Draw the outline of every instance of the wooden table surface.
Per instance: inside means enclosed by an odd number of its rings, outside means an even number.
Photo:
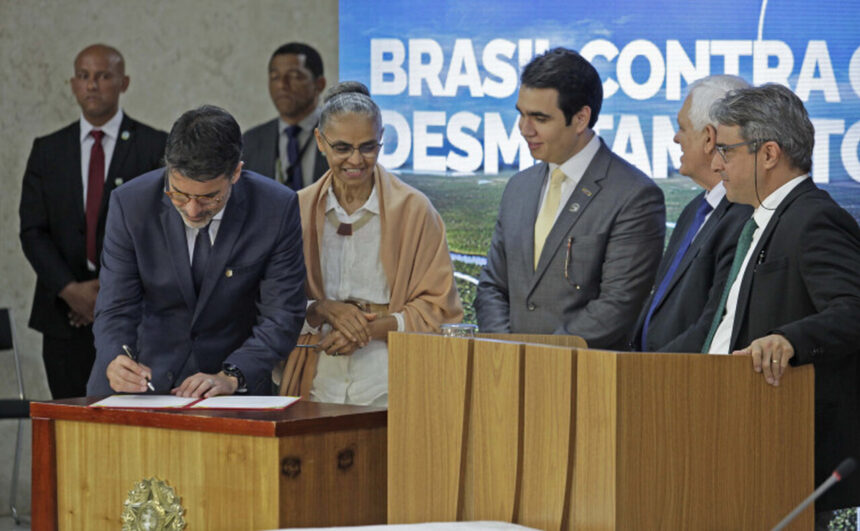
[[[331,431],[382,426],[387,424],[387,408],[324,403],[301,400],[284,409],[267,410],[134,409],[98,408],[86,407],[104,397],[83,397],[70,399],[31,403],[30,416],[34,419],[68,420],[199,431],[277,437],[323,431]]]

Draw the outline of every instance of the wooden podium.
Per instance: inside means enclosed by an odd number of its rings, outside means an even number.
[[[389,338],[388,522],[392,524],[430,521],[501,520],[546,530],[565,529],[769,529],[813,490],[813,369],[809,366],[788,369],[778,388],[767,385],[761,375],[753,372],[749,357],[666,354],[619,353],[548,345],[480,338],[472,340],[419,334],[392,333]],[[813,515],[811,508],[794,521],[792,529],[812,529]]]
[[[138,482],[155,476],[173,488],[183,508],[187,530],[241,530],[385,523],[386,513],[386,409],[301,401],[282,411],[124,410],[85,407],[97,399],[83,398],[31,404],[33,431],[32,526],[34,530],[73,529],[120,529],[124,502]]]

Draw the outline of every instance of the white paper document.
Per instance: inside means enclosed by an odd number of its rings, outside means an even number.
[[[128,394],[126,395],[113,395],[90,405],[90,407],[125,408],[138,408],[151,409],[174,408],[183,408],[199,399],[193,398],[187,398],[170,395],[142,394]]]
[[[229,396],[220,396],[204,399],[192,405],[191,408],[215,409],[282,409],[291,405],[300,399],[300,397],[280,396],[246,396],[233,395]]]

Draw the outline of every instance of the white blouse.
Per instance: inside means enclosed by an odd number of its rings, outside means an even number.
[[[326,213],[334,209],[340,223],[356,223],[367,211],[374,214],[367,223],[355,230],[351,236],[338,235],[336,227],[326,219],[323,230],[321,254],[321,267],[326,298],[338,301],[351,300],[380,304],[389,304],[390,291],[380,258],[381,228],[378,197],[375,186],[368,199],[363,206],[350,215],[339,205],[332,188],[327,192]],[[388,364],[386,341],[374,339],[348,356],[332,356],[321,352],[310,394],[311,400],[324,402],[387,406]],[[404,323],[401,313],[395,313],[399,331],[403,331]],[[326,323],[322,328],[323,335],[332,329]]]

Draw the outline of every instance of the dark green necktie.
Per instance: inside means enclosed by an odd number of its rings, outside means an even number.
[[[737,277],[752,241],[754,232],[758,227],[753,217],[751,218],[745,224],[739,237],[734,257],[729,274],[720,301],[719,305],[715,314],[707,337],[702,348],[702,353],[708,353],[715,334],[722,320],[725,310],[728,295]]]

